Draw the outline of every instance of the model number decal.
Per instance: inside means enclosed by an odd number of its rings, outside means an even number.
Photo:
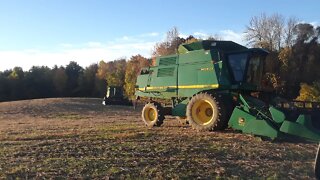
[[[204,71],[213,71],[213,67],[209,68],[202,68],[199,70]]]

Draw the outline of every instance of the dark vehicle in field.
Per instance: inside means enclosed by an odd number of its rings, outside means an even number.
[[[107,86],[107,91],[106,95],[103,99],[102,105],[125,105],[132,106],[132,102],[127,98],[124,95],[124,91],[122,87],[116,86],[109,86],[108,88]]]

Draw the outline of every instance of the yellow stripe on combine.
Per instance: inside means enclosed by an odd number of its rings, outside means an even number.
[[[210,85],[192,85],[178,86],[178,88],[185,89],[193,89],[208,88],[217,88],[220,86],[217,84],[214,84]]]
[[[150,87],[143,88],[139,88],[137,89],[141,91],[148,90],[161,90],[171,88],[188,89],[194,89],[211,88],[215,88],[215,89],[219,87],[219,85],[217,84],[210,84],[212,85],[208,84],[210,85],[189,85],[173,86],[166,86]]]

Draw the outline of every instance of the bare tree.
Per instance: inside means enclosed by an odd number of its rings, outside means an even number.
[[[263,42],[266,35],[265,31],[266,23],[266,16],[265,14],[261,14],[260,17],[256,16],[252,17],[250,21],[248,26],[245,28],[247,29],[245,32],[245,38],[248,42],[249,45],[252,45],[256,47],[261,46],[262,41]]]
[[[298,21],[297,18],[293,17],[291,17],[287,20],[286,25],[286,26],[284,30],[284,38],[285,46],[288,47],[292,47],[292,46],[294,43],[294,30],[296,26]]]
[[[279,50],[281,46],[282,42],[282,36],[281,38],[282,33],[284,30],[284,19],[283,15],[275,14],[268,16],[264,13],[259,16],[255,16],[251,19],[249,24],[246,28],[245,34],[245,38],[248,42],[248,44],[253,46],[256,47],[260,47],[265,48],[272,51],[275,50]]]
[[[177,28],[178,27],[173,27],[172,29],[167,32],[167,36],[165,41],[161,42],[156,44],[154,48],[153,55],[165,55],[176,54],[177,52],[178,47],[180,44],[185,42],[185,39],[179,37],[179,32]]]
[[[273,44],[272,45],[274,49],[279,50],[280,50],[282,43],[282,34],[284,30],[284,21],[285,21],[283,16],[278,14],[275,14],[271,16],[269,21],[270,25],[270,31],[271,29],[270,35],[270,39],[273,40]]]

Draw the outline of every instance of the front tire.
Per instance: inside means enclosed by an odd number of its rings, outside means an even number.
[[[194,129],[201,131],[209,131],[222,130],[226,128],[227,123],[225,111],[224,107],[219,107],[223,105],[222,103],[218,103],[220,102],[210,94],[205,93],[201,93],[192,97],[187,106],[187,111],[186,113],[188,121]]]
[[[146,126],[152,128],[150,127],[160,126],[162,125],[165,118],[164,115],[162,106],[158,103],[154,103],[156,102],[152,103],[149,103],[145,105],[142,111],[142,119]]]

